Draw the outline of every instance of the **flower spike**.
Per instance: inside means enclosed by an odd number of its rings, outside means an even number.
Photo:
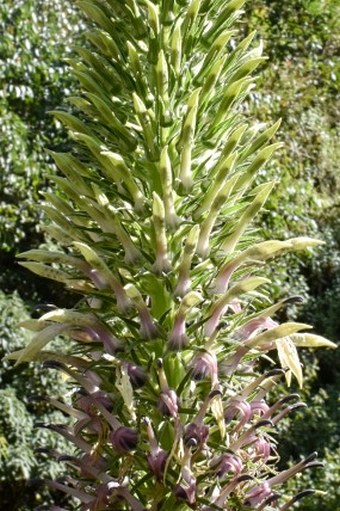
[[[17,362],[39,362],[45,369],[62,371],[70,390],[67,396],[39,397],[64,415],[64,424],[39,424],[67,439],[76,449],[75,454],[42,448],[40,455],[51,456],[63,465],[66,478],[46,484],[75,499],[80,511],[193,509],[197,511],[230,510],[244,505],[259,511],[275,505],[285,511],[311,490],[284,499],[286,481],[307,469],[321,466],[315,454],[279,472],[278,465],[278,440],[271,437],[277,425],[287,414],[305,406],[295,393],[277,397],[278,382],[295,377],[302,387],[303,376],[297,350],[307,347],[335,348],[335,344],[309,332],[309,325],[288,321],[280,323],[277,313],[289,304],[302,302],[300,296],[271,301],[272,280],[264,277],[271,260],[288,252],[316,247],[321,243],[305,236],[282,240],[264,240],[255,222],[276,183],[267,180],[263,168],[282,144],[273,139],[281,121],[269,126],[252,122],[242,103],[246,98],[248,111],[256,78],[254,71],[264,61],[262,43],[256,44],[254,31],[243,38],[237,26],[247,0],[77,0],[91,27],[85,34],[86,43],[69,62],[81,92],[69,106],[53,114],[71,133],[70,151],[51,154],[63,175],[50,176],[55,185],[45,196],[46,231],[59,250],[36,249],[21,254],[22,265],[44,278],[57,281],[76,294],[72,309],[42,306],[22,326],[34,333],[30,344],[6,357]],[[277,352],[282,368],[262,369],[271,352]],[[58,336],[58,351],[54,350],[52,342]],[[51,511],[65,511],[53,505]]]

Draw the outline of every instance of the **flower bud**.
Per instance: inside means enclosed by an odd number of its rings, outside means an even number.
[[[182,46],[181,29],[180,24],[181,23],[177,22],[173,31],[171,42],[171,63],[174,70],[177,76],[181,75],[180,74],[182,54]]]

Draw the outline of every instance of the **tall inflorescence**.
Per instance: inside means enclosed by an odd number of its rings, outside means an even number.
[[[55,396],[41,397],[73,418],[69,424],[41,424],[67,438],[76,448],[68,453],[49,452],[65,465],[65,480],[46,482],[80,502],[81,511],[117,510],[152,511],[196,509],[201,511],[255,509],[284,511],[313,490],[306,489],[296,496],[286,496],[283,482],[309,467],[318,466],[315,453],[280,473],[276,468],[278,457],[275,429],[279,420],[303,405],[295,393],[276,400],[270,394],[284,375],[289,382],[293,374],[302,386],[302,374],[296,347],[334,346],[329,341],[308,332],[308,325],[292,322],[280,324],[274,319],[278,310],[300,298],[294,296],[274,304],[270,299],[270,282],[262,270],[269,259],[289,251],[318,245],[319,241],[303,237],[286,240],[261,240],[252,222],[265,203],[275,183],[257,177],[280,143],[271,143],[280,123],[263,129],[246,117],[242,105],[254,86],[253,71],[263,62],[262,45],[255,43],[255,33],[240,39],[237,28],[245,0],[158,0],[87,0],[76,2],[89,19],[86,45],[75,49],[78,56],[68,61],[80,84],[80,94],[70,98],[72,108],[53,112],[57,119],[68,127],[74,142],[70,153],[51,153],[62,174],[55,175],[56,192],[45,194],[46,231],[60,250],[34,250],[21,254],[22,265],[41,276],[61,282],[80,296],[73,309],[52,308],[40,318],[23,323],[36,334],[25,349],[10,356],[19,363],[33,359],[65,374],[72,390],[71,402]],[[72,340],[71,353],[54,353],[46,346],[56,336]],[[276,350],[282,367],[259,371],[259,360]]]

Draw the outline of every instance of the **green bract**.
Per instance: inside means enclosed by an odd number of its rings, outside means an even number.
[[[237,26],[245,0],[142,1],[94,0],[77,2],[90,20],[89,48],[78,49],[79,59],[69,62],[81,85],[81,95],[73,100],[77,112],[57,111],[54,115],[68,127],[74,141],[72,153],[52,155],[64,177],[55,177],[57,193],[46,195],[47,232],[61,245],[60,253],[34,250],[21,254],[23,265],[42,276],[57,280],[79,293],[80,299],[74,310],[56,309],[24,324],[36,333],[28,347],[8,357],[20,362],[34,359],[65,372],[73,383],[73,406],[54,400],[53,404],[74,418],[73,426],[48,425],[77,446],[78,456],[53,455],[75,468],[79,477],[68,484],[49,481],[50,485],[80,500],[82,510],[153,510],[187,509],[212,510],[269,509],[276,500],[284,511],[309,491],[287,498],[276,495],[276,487],[306,468],[317,465],[314,454],[279,474],[274,469],[277,454],[273,435],[277,421],[303,403],[285,405],[296,398],[295,394],[269,405],[266,401],[268,392],[285,373],[289,383],[292,373],[302,386],[302,372],[295,346],[335,346],[321,337],[301,332],[310,327],[301,323],[278,324],[272,317],[278,309],[295,298],[274,304],[269,299],[270,280],[261,276],[261,268],[268,259],[288,251],[313,247],[320,242],[307,238],[261,241],[252,224],[275,184],[262,181],[261,170],[280,144],[271,142],[280,122],[258,133],[242,113],[242,103],[254,87],[252,73],[263,60],[261,44],[255,45],[253,32],[240,42],[237,38]],[[56,334],[74,340],[74,355],[54,354],[43,349]],[[277,349],[282,368],[260,374],[257,362],[262,356]]]

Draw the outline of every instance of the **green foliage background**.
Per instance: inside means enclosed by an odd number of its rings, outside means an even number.
[[[266,236],[282,239],[305,234],[323,239],[327,243],[312,257],[307,253],[300,257],[292,255],[277,264],[271,276],[275,295],[302,294],[306,300],[303,308],[288,310],[289,317],[310,322],[318,332],[337,342],[340,336],[340,176],[337,166],[339,159],[339,61],[340,33],[336,21],[340,15],[340,0],[256,0],[249,2],[243,30],[248,32],[256,28],[264,40],[268,61],[263,67],[252,101],[247,106],[250,115],[262,123],[283,118],[280,134],[284,147],[270,165],[268,172],[280,181],[259,223]],[[72,0],[2,0],[0,7],[0,81],[3,85],[0,91],[0,265],[0,356],[25,344],[26,336],[14,326],[33,311],[33,303],[50,302],[65,306],[75,299],[62,293],[60,289],[22,270],[14,261],[15,253],[39,245],[45,239],[38,225],[41,215],[36,205],[40,191],[49,188],[48,177],[52,164],[44,151],[46,147],[61,150],[67,145],[66,135],[46,113],[64,103],[74,87],[63,58],[71,55],[71,47],[83,27]],[[56,447],[57,439],[44,430],[38,434],[33,425],[46,419],[47,407],[27,402],[28,396],[47,387],[50,395],[65,392],[65,382],[47,380],[43,370],[28,368],[20,374],[3,364],[0,369],[0,500],[10,510],[30,510],[40,502],[47,502],[50,496],[43,494],[32,482],[36,478],[55,475],[57,467],[47,461],[37,464],[33,451],[41,443]],[[324,490],[334,488],[324,497],[303,500],[300,509],[304,511],[320,508],[326,511],[334,510],[340,497],[339,436],[339,394],[340,366],[339,353],[319,353],[317,358],[306,353],[304,361],[307,379],[303,397],[311,408],[281,425],[282,464],[317,449],[326,462],[325,470],[306,475],[308,485]],[[300,485],[296,480],[296,492]]]

